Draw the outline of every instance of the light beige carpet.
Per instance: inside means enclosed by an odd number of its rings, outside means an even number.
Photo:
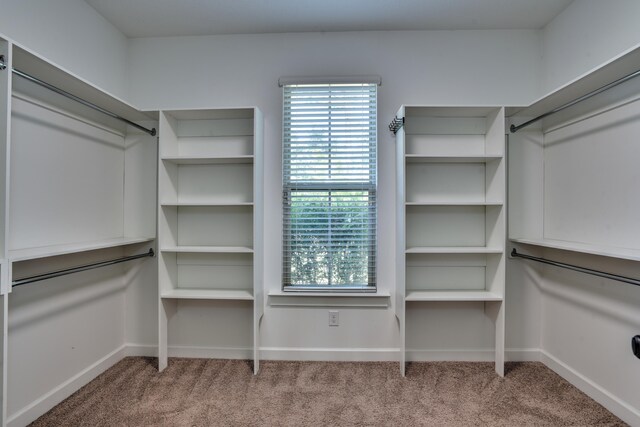
[[[408,366],[406,379],[400,377],[398,363],[262,362],[260,374],[253,377],[249,362],[229,360],[172,359],[164,372],[158,374],[156,358],[129,357],[118,363],[32,424],[38,426],[352,426],[562,426],[622,426],[623,422],[540,363],[509,363],[505,378],[497,377],[491,363],[461,363],[457,362],[413,363]]]

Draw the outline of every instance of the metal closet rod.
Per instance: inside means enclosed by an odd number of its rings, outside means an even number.
[[[609,279],[626,283],[638,286],[640,286],[640,280],[623,276],[600,271],[555,261],[518,253],[514,247],[510,255],[515,258],[521,258],[530,260],[554,266],[588,274]]]
[[[559,112],[576,104],[592,97],[627,81],[640,75],[640,69],[634,72],[612,82],[569,102],[519,125],[511,125],[510,128],[511,133],[514,133],[521,129],[546,117]]]
[[[11,72],[23,78],[61,95],[102,113],[115,119],[119,120],[147,133],[152,136],[156,136],[156,128],[149,129],[135,123],[110,111],[96,105],[61,89],[15,68],[13,68]],[[6,69],[6,65],[4,61],[4,57],[0,57],[0,70]]]
[[[50,279],[75,273],[89,270],[112,265],[137,259],[148,257],[153,257],[155,254],[151,247],[147,253],[123,257],[111,260],[93,263],[71,268],[59,270],[48,273],[32,276],[17,280],[12,281],[12,287],[14,287],[39,281]]]

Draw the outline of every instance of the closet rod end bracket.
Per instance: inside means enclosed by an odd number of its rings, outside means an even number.
[[[156,136],[157,134],[156,128],[152,128],[150,132],[151,137],[152,136]]]
[[[5,56],[4,55],[0,55],[0,70],[5,70],[7,67],[5,60]]]
[[[518,129],[518,127],[517,127],[513,124],[511,124],[510,128],[510,132],[512,133],[516,133]]]

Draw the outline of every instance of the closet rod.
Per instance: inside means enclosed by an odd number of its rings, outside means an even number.
[[[152,136],[156,136],[156,128],[149,129],[135,123],[110,111],[96,105],[90,102],[76,96],[57,87],[43,81],[13,67],[12,72],[17,75],[23,78],[61,95],[102,113],[115,119],[119,120],[147,133]],[[0,59],[0,70],[6,68],[4,61]]]
[[[12,283],[12,287],[18,286],[44,280],[93,269],[112,265],[137,259],[148,257],[153,257],[155,254],[152,248],[146,253],[119,258],[111,260],[93,263],[52,272],[28,277],[22,279],[14,280]]]
[[[534,118],[517,126],[512,124],[510,128],[511,133],[514,133],[521,129],[546,117],[559,112],[576,104],[592,97],[627,81],[640,75],[640,69],[634,72],[614,81],[599,88],[582,96]]]
[[[517,253],[516,249],[514,248],[511,253],[511,257],[517,258],[521,258],[530,260],[554,266],[588,274],[601,277],[626,283],[638,286],[640,286],[640,280],[619,275],[613,274],[569,264],[523,254]]]

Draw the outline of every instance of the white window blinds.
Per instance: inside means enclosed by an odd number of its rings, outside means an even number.
[[[284,85],[283,136],[283,280],[285,289],[375,289],[376,277],[376,194],[377,86],[373,84],[308,84],[308,85]]]

